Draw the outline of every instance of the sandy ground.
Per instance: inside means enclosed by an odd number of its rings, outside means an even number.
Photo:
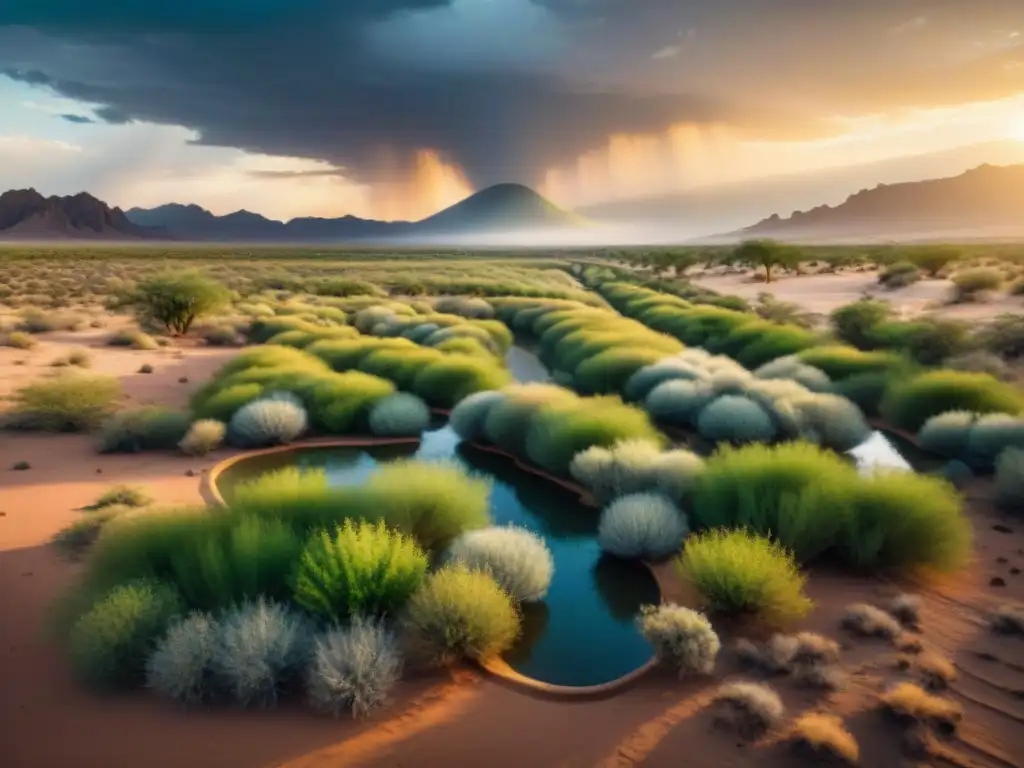
[[[1024,298],[1002,295],[984,303],[944,305],[944,301],[950,296],[953,286],[948,279],[925,279],[900,290],[888,291],[878,285],[876,271],[860,272],[846,271],[833,274],[777,275],[770,284],[763,283],[763,274],[753,277],[747,274],[710,274],[694,270],[690,275],[694,283],[722,293],[738,295],[747,299],[755,299],[759,293],[770,292],[779,300],[798,303],[808,311],[824,314],[867,295],[888,300],[900,311],[909,316],[932,310],[945,317],[969,321],[990,319],[1001,313],[1024,311]]]
[[[229,453],[200,460],[171,455],[99,456],[86,436],[0,435],[0,764],[8,768],[180,768],[260,768],[267,765],[297,768],[460,766],[577,768],[629,766],[768,767],[806,765],[773,737],[748,747],[713,726],[706,700],[721,678],[739,675],[729,653],[723,651],[717,678],[680,681],[656,673],[629,690],[600,701],[572,702],[539,700],[470,669],[401,683],[393,708],[362,723],[318,717],[291,701],[271,713],[210,709],[185,712],[143,693],[103,697],[75,685],[58,650],[44,630],[49,605],[76,577],[81,565],[61,560],[45,542],[112,484],[140,484],[162,504],[200,503],[200,474]],[[1020,767],[1024,758],[1024,638],[996,638],[984,627],[984,612],[1007,599],[1024,599],[1024,521],[1007,520],[981,502],[973,505],[979,557],[970,572],[949,583],[929,586],[922,622],[925,646],[954,660],[961,674],[951,694],[967,709],[961,736],[944,744],[949,759],[929,758],[928,765]],[[788,706],[787,721],[806,710],[822,708],[841,713],[861,745],[861,765],[880,768],[914,764],[901,756],[899,731],[876,711],[877,691],[896,678],[894,647],[883,641],[846,641],[842,662],[852,675],[845,691],[827,696],[799,689],[784,679],[773,682]],[[184,403],[189,390],[208,376],[231,351],[191,350],[163,354],[96,349],[93,370],[121,375],[131,402]],[[839,638],[838,618],[848,602],[882,600],[899,589],[893,584],[816,572],[808,585],[818,607],[802,626]],[[31,369],[40,376],[59,346],[84,344],[89,334],[62,335],[31,354]],[[9,387],[13,359],[24,353],[1,351],[0,380]],[[31,463],[31,470],[17,472],[7,469],[20,459]],[[155,366],[153,375],[133,373],[143,361]],[[720,625],[724,637],[735,637],[739,628]],[[988,584],[996,576],[1006,583],[1000,588]]]

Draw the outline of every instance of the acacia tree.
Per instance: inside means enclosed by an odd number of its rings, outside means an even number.
[[[221,283],[195,272],[161,275],[146,280],[139,285],[136,296],[136,304],[142,315],[161,324],[169,331],[176,335],[185,335],[197,317],[220,308],[230,300],[230,292]]]
[[[796,249],[790,246],[770,240],[749,240],[740,244],[732,253],[728,260],[732,263],[736,263],[765,269],[765,283],[771,283],[772,271],[773,267],[792,268],[797,266],[801,260],[802,254]]]

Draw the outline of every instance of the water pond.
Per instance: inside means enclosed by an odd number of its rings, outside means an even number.
[[[359,484],[382,463],[401,458],[454,462],[492,482],[491,513],[496,524],[513,523],[527,528],[544,537],[555,558],[554,577],[546,600],[525,608],[522,639],[504,657],[521,674],[548,683],[570,686],[593,685],[611,681],[643,665],[653,654],[651,646],[635,631],[634,618],[642,604],[657,603],[660,594],[652,576],[643,565],[624,562],[603,555],[595,539],[599,511],[581,505],[573,494],[516,466],[511,460],[464,445],[450,428],[441,426],[424,434],[420,445],[364,449],[302,448],[287,452],[258,456],[238,462],[223,473],[218,480],[219,492],[230,502],[234,486],[268,472],[294,465],[306,470],[323,468],[333,484]]]

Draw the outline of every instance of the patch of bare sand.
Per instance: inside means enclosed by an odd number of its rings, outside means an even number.
[[[931,311],[946,317],[968,321],[987,320],[1001,313],[1022,311],[1024,304],[1020,297],[1001,295],[986,303],[947,305],[943,304],[951,294],[953,285],[949,280],[925,279],[899,290],[889,292],[877,284],[877,271],[845,271],[832,274],[778,275],[767,285],[761,277],[739,274],[715,274],[696,271],[689,274],[694,283],[721,293],[734,294],[753,301],[762,292],[772,293],[778,300],[796,303],[810,312],[827,314],[840,306],[856,301],[864,295],[871,295],[888,301],[907,317]]]
[[[781,732],[749,746],[713,728],[705,705],[721,678],[744,676],[725,649],[716,678],[681,680],[657,672],[621,694],[600,701],[572,702],[539,700],[469,671],[409,680],[399,686],[394,707],[363,723],[315,717],[294,700],[271,712],[244,712],[215,708],[184,712],[142,692],[102,697],[76,686],[58,649],[43,631],[49,604],[79,575],[81,566],[61,560],[44,542],[112,484],[140,484],[162,504],[200,504],[199,475],[230,452],[200,460],[171,455],[97,456],[88,436],[0,435],[0,709],[0,764],[14,768],[118,768],[125,766],[228,768],[350,766],[401,767],[463,766],[588,768],[592,766],[793,766],[806,764],[784,745]],[[949,694],[966,706],[962,735],[945,745],[963,765],[1018,766],[1024,750],[1020,691],[1024,689],[1024,640],[991,635],[984,615],[1002,601],[1024,599],[1024,578],[1011,572],[1024,566],[1024,525],[992,510],[982,498],[973,507],[979,558],[969,573],[926,590],[922,621],[924,645],[956,662],[960,675]],[[844,639],[843,664],[851,674],[851,686],[841,694],[821,695],[780,678],[772,681],[788,704],[787,723],[806,710],[821,709],[842,715],[861,747],[863,765],[887,767],[913,764],[900,753],[900,733],[877,712],[877,693],[901,674],[895,671],[896,650],[888,642]],[[896,591],[917,588],[831,573],[814,573],[808,587],[818,607],[800,627],[839,638],[838,622],[844,606],[853,602],[883,602]],[[134,375],[134,363],[118,371],[114,350],[103,366],[121,376],[132,397],[182,405],[189,387],[178,385],[173,363],[190,366],[190,386],[201,383],[229,352],[195,351],[149,375]],[[718,621],[727,648],[744,629]],[[6,468],[19,459],[30,461],[33,469],[17,473]],[[1006,586],[989,586],[992,578],[1002,578]]]

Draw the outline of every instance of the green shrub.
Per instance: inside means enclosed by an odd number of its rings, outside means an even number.
[[[227,613],[221,621],[220,638],[212,665],[217,685],[242,706],[250,705],[269,706],[275,704],[281,691],[296,683],[309,657],[311,642],[308,625],[299,617],[280,604],[266,601],[261,598],[255,602],[243,604]]]
[[[559,474],[566,473],[575,454],[595,445],[609,446],[626,439],[646,439],[661,445],[664,439],[641,410],[624,404],[616,397],[603,397],[556,400],[541,407],[530,420],[526,436],[526,455],[533,462],[547,471]],[[503,408],[504,404],[492,411],[492,415]]]
[[[117,413],[103,424],[98,440],[98,452],[103,453],[134,453],[149,450],[168,450],[177,446],[189,429],[192,420],[188,414],[159,406],[146,406],[136,410]]]
[[[302,406],[284,399],[275,399],[263,398],[247,404],[241,408],[232,416],[228,426],[228,439],[231,444],[244,448],[256,448],[289,443],[293,441],[305,432],[308,424],[306,412]]]
[[[259,398],[264,391],[264,387],[258,383],[249,383],[245,384],[237,384],[212,392],[209,396],[197,399],[192,405],[194,413],[197,419],[202,420],[210,419],[226,423],[243,406]]]
[[[835,394],[846,398],[856,405],[865,416],[877,417],[885,394],[894,379],[890,373],[870,373],[856,374],[837,382],[834,386]]]
[[[882,414],[889,423],[898,428],[916,431],[932,416],[952,410],[965,410],[980,413],[1004,412],[1016,415],[1024,408],[1024,396],[1015,387],[983,374],[978,374],[939,370],[925,373],[915,377],[895,383],[886,394],[881,407]]]
[[[943,362],[943,366],[950,369],[971,372],[984,373],[1004,381],[1013,379],[1012,373],[1006,362],[999,356],[981,349],[976,349],[951,356]]]
[[[1024,316],[1016,313],[1002,313],[978,331],[977,338],[978,343],[985,349],[1007,359],[1016,359],[1024,355]]]
[[[84,554],[95,542],[106,528],[109,523],[122,514],[130,511],[130,507],[115,505],[110,505],[91,511],[61,529],[52,537],[51,541],[58,550],[64,555],[71,558],[76,558]]]
[[[92,504],[84,509],[95,511],[114,506],[121,506],[131,508],[138,508],[147,506],[154,501],[141,488],[125,485],[116,485],[105,492]]]
[[[972,528],[963,512],[961,499],[953,486],[937,478],[907,473],[875,473],[857,483],[844,493],[840,487],[830,483],[831,510],[846,520],[846,529],[840,541],[840,551],[847,562],[869,570],[924,567],[944,572],[953,572],[963,567],[971,555]]]
[[[311,703],[316,710],[337,716],[344,710],[356,717],[362,717],[387,704],[391,691],[400,678],[402,661],[396,637],[383,623],[356,618],[349,626],[334,628],[315,638],[312,657],[306,676],[306,685]]]
[[[690,674],[712,674],[721,644],[719,639],[705,615],[673,603],[643,606],[637,620],[638,629],[647,641],[651,643],[660,662],[678,670],[680,677]]]
[[[770,361],[780,357],[797,353],[816,344],[817,338],[815,334],[798,326],[789,326],[777,325],[759,334],[757,340],[743,348],[735,357],[740,364],[750,369],[756,368]]]
[[[507,371],[495,362],[472,357],[450,355],[442,358],[426,366],[415,378],[412,390],[429,403],[442,407],[452,407],[465,397],[479,391],[497,389],[508,383],[511,377]]]
[[[500,391],[485,391],[470,395],[459,402],[451,412],[448,423],[460,438],[467,441],[477,441],[484,438],[484,426],[488,415],[492,407],[505,400],[506,395]]]
[[[122,393],[120,385],[115,378],[104,376],[89,376],[78,374],[64,374],[51,379],[33,383],[16,391],[13,398],[13,406],[8,414],[7,426],[19,429],[65,432],[86,431],[99,426],[116,408]]]
[[[664,356],[661,352],[651,349],[623,348],[611,348],[587,359],[573,370],[576,387],[581,394],[609,394],[621,392],[627,382],[637,371],[646,366],[655,363]]]
[[[328,620],[341,621],[356,616],[377,616],[390,615],[403,606],[422,581],[427,571],[427,557],[412,538],[390,531],[382,524],[355,523],[347,521],[336,529],[333,536],[324,531],[313,536],[302,552],[295,580],[295,601],[304,608]]]
[[[202,333],[203,338],[207,345],[217,347],[229,347],[242,346],[244,343],[244,338],[237,332],[235,328],[229,325],[219,325],[210,328],[204,329]]]
[[[162,584],[139,581],[116,587],[98,600],[74,622],[67,639],[72,666],[78,676],[88,684],[104,688],[134,683],[142,679],[147,658],[171,621],[182,612],[180,598],[174,589]]]
[[[899,261],[889,265],[879,273],[878,282],[890,290],[894,290],[906,287],[920,280],[920,272],[917,266],[909,261]]]
[[[609,447],[593,446],[575,456],[570,465],[570,475],[587,488],[599,503],[605,504],[620,496],[643,492],[660,492],[679,505],[691,492],[696,476],[703,470],[703,460],[691,452],[684,450],[662,451],[658,445],[645,440],[626,440]]]
[[[547,593],[554,571],[553,556],[542,538],[524,528],[509,525],[502,527],[492,527],[465,532],[453,541],[447,552],[447,561],[463,565],[471,570],[488,572],[509,595],[518,602],[534,602],[543,599]]]
[[[1024,450],[1010,447],[1003,451],[997,458],[995,468],[996,502],[1002,507],[1013,512],[1019,512],[1024,510]]]
[[[875,345],[873,332],[877,326],[890,320],[892,316],[892,309],[888,303],[880,300],[865,298],[834,310],[830,316],[836,335],[839,339],[860,349],[872,349]],[[828,373],[828,368],[822,368]]]
[[[603,550],[620,558],[654,560],[664,559],[678,550],[689,530],[685,515],[667,497],[654,493],[635,493],[619,497],[602,511],[597,534],[598,542]]]
[[[936,277],[946,266],[959,260],[963,255],[960,250],[954,247],[937,245],[921,247],[908,252],[908,257],[911,262],[928,273],[930,277]]]
[[[203,613],[193,613],[185,618],[172,624],[165,635],[157,644],[146,665],[146,686],[166,697],[177,700],[186,705],[210,698],[213,693],[212,671],[220,634],[220,625],[211,615]]]
[[[462,566],[446,566],[428,577],[421,589],[413,595],[401,620],[401,628],[412,657],[436,665],[447,665],[465,657],[481,661],[492,658],[509,649],[518,637],[520,630],[520,619],[513,601],[490,574],[470,570]]]
[[[798,359],[806,364],[822,370],[829,378],[835,381],[844,380],[857,375],[883,373],[900,367],[903,363],[902,357],[894,353],[881,351],[873,352],[866,352],[851,346],[833,345],[810,348],[797,354]]]
[[[433,349],[416,348],[411,350],[399,349],[383,349],[370,353],[361,360],[359,366],[361,371],[392,381],[399,389],[412,389],[416,376],[431,363],[443,359],[442,353]]]
[[[423,400],[416,396],[406,393],[396,393],[383,398],[375,403],[369,413],[369,427],[373,435],[385,437],[400,436],[416,436],[429,429],[431,416],[429,408]]]
[[[967,437],[967,456],[971,465],[983,470],[994,468],[996,459],[1006,448],[1024,449],[1024,418],[1000,414],[989,414],[980,417],[971,427]]]
[[[948,411],[928,418],[917,433],[917,441],[924,450],[946,457],[962,457],[966,455],[968,439],[971,428],[979,417],[976,413],[965,411]]]
[[[854,467],[835,454],[808,443],[793,442],[770,447],[755,444],[739,449],[721,448],[707,463],[696,484],[691,519],[699,528],[746,528],[753,533],[772,536],[793,552],[799,561],[806,561],[820,555],[836,544],[844,521],[823,503],[824,491],[821,486],[824,479],[844,489],[858,478]]]
[[[678,358],[666,358],[638,370],[629,378],[624,388],[624,398],[629,402],[642,402],[654,388],[665,382],[675,380],[695,380],[704,378],[704,374],[692,364]]]
[[[219,283],[196,272],[185,272],[156,276],[140,283],[136,295],[137,306],[144,317],[158,322],[175,334],[186,334],[197,316],[213,312],[228,303],[230,299],[230,292]]]
[[[982,292],[996,291],[1001,287],[1003,280],[1002,274],[996,269],[981,267],[956,273],[952,279],[954,286],[954,294],[953,298],[955,302],[967,302],[974,301]]]
[[[412,535],[426,550],[439,551],[465,531],[485,527],[491,524],[489,513],[489,483],[471,476],[457,466],[409,460],[390,462],[371,475],[363,487],[366,496],[368,516],[382,520],[388,527]]]
[[[212,419],[202,419],[192,423],[186,433],[178,443],[178,448],[187,456],[203,456],[220,447],[224,439],[226,431],[226,425],[222,422]]]
[[[697,422],[697,428],[702,436],[715,442],[726,442],[738,444],[753,442],[771,442],[776,436],[776,428],[768,412],[754,401],[742,396],[726,395],[716,399],[707,405],[700,411]]]
[[[754,373],[758,378],[764,379],[793,380],[812,392],[827,392],[831,390],[832,382],[824,372],[802,362],[796,354],[784,357],[778,358],[758,368]]]
[[[512,386],[502,390],[503,399],[493,404],[488,410],[483,427],[484,435],[492,443],[515,456],[522,456],[526,451],[525,445],[531,419],[545,404],[559,402],[569,402],[576,399],[573,393],[564,388],[548,384],[529,384]]]
[[[313,426],[328,434],[348,434],[368,427],[368,417],[374,405],[395,393],[394,385],[383,379],[360,372],[352,371],[332,376],[316,383],[308,395],[307,401]]]
[[[33,348],[37,343],[36,339],[31,335],[27,333],[19,331],[13,331],[3,335],[0,339],[0,345],[22,350],[27,350]]]
[[[159,345],[153,337],[138,329],[123,329],[112,334],[106,341],[107,346],[122,347],[127,347],[139,350],[153,350],[157,349]]]
[[[697,591],[705,608],[712,613],[729,614],[754,613],[769,623],[777,624],[800,618],[810,611],[812,603],[804,593],[804,579],[799,572],[791,554],[782,547],[762,537],[740,530],[733,531],[717,529],[689,538],[679,562],[681,572]]]
[[[814,441],[838,451],[845,452],[864,442],[871,434],[872,430],[866,421],[862,412],[853,402],[841,396],[826,394],[812,394],[791,400],[791,404],[799,413],[803,434],[812,437]]]

